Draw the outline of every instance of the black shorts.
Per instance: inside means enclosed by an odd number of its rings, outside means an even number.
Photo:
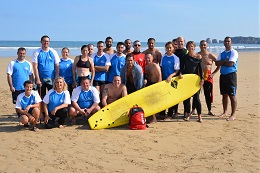
[[[231,96],[235,96],[236,95],[237,85],[237,76],[236,72],[231,73],[226,75],[221,74],[220,77],[220,91],[221,95],[227,94]]]
[[[34,108],[30,108],[28,111],[28,113],[32,115],[32,112]],[[18,114],[17,112],[18,116],[19,118],[22,114],[18,112]]]
[[[20,93],[24,92],[24,90],[15,90],[15,92],[12,92],[12,98],[13,104],[16,104],[17,98]]]
[[[93,82],[93,86],[100,86],[104,84],[107,84],[107,82],[105,81],[94,80]]]

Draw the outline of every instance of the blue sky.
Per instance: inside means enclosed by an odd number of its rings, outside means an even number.
[[[91,41],[104,40],[107,36],[111,36],[115,41],[122,41],[128,38],[135,40],[147,41],[148,37],[153,37],[158,41],[168,41],[179,36],[183,36],[188,40],[200,41],[202,39],[211,38],[222,39],[226,36],[249,36],[260,37],[260,12],[260,5],[258,0],[213,0],[130,0],[101,0],[97,1],[81,0],[46,0],[42,1],[34,0],[7,0],[3,0],[0,6],[0,19],[1,23],[0,32],[0,40],[39,40],[42,35],[49,35],[51,40],[60,41]]]

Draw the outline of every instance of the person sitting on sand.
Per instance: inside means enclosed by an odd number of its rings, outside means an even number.
[[[54,127],[55,123],[55,118],[59,116],[58,123],[58,127],[63,129],[64,125],[66,117],[67,119],[68,111],[68,105],[71,104],[69,91],[67,89],[67,85],[64,78],[59,76],[54,79],[54,86],[45,96],[43,100],[43,105],[45,116],[44,123],[45,121],[45,128],[49,129]]]
[[[225,117],[227,115],[228,101],[228,96],[231,102],[231,107],[232,109],[231,114],[227,121],[230,121],[235,120],[235,115],[237,104],[236,94],[237,86],[237,72],[238,52],[232,48],[232,38],[227,36],[224,40],[225,51],[222,51],[219,55],[216,62],[216,65],[221,67],[220,72],[221,73],[220,78],[220,92],[222,96],[223,112],[223,114],[219,116],[221,118]]]
[[[153,55],[151,53],[147,53],[145,56],[146,65],[145,68],[146,73],[144,82],[145,86],[146,87],[154,84],[158,82],[162,81],[161,69],[159,65],[158,64],[153,62]],[[147,123],[155,123],[157,122],[156,115],[152,115],[152,120],[149,122]]]
[[[76,119],[75,119],[77,115],[82,115],[88,117],[89,117],[100,109],[99,105],[100,101],[99,94],[98,90],[94,87],[90,85],[90,79],[86,77],[83,77],[81,81],[81,85],[74,89],[73,93],[72,94],[71,101],[72,106],[71,106],[69,111],[69,115],[72,119],[71,123],[72,123],[73,126],[76,122]]]
[[[25,92],[22,93],[18,95],[16,103],[16,111],[19,115],[20,119],[20,122],[26,126],[24,127],[29,127],[29,122],[31,125],[31,130],[36,131],[40,130],[36,127],[36,126],[38,119],[40,115],[40,111],[39,106],[40,108],[40,102],[42,101],[38,93],[38,92],[33,90],[33,82],[29,80],[28,80],[24,82],[24,86]]]
[[[114,76],[113,83],[106,84],[103,91],[102,96],[102,105],[105,106],[106,106],[111,103],[127,95],[127,90],[125,85],[123,84],[121,84],[121,77],[119,76]]]

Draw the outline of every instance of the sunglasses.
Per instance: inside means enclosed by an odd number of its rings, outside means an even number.
[[[138,44],[133,45],[136,47],[140,47],[142,45]]]

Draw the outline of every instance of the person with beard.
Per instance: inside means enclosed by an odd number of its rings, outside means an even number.
[[[24,92],[24,82],[28,80],[29,78],[32,82],[33,80],[33,74],[32,67],[31,63],[26,60],[25,59],[26,53],[26,49],[22,47],[19,47],[17,53],[17,59],[10,62],[6,71],[7,76],[7,80],[9,87],[10,90],[12,94],[12,98],[13,104],[16,104],[17,97],[20,93]],[[17,113],[18,117],[20,116]]]
[[[138,63],[141,66],[143,74],[145,74],[145,69],[146,63],[145,58],[145,54],[140,51],[142,47],[141,42],[139,40],[135,40],[137,41],[134,41],[134,51],[132,53],[134,57],[134,61]]]
[[[126,57],[125,59],[125,54],[123,54],[123,52],[125,48],[125,46],[123,42],[118,42],[116,47],[117,51],[115,54],[110,55],[110,61],[111,65],[109,69],[108,82],[111,83],[112,83],[114,76],[119,75],[120,75],[120,72],[121,68],[125,65]]]
[[[132,45],[132,41],[130,39],[126,39],[124,42],[125,46],[125,50],[122,52],[126,55],[133,52],[133,50],[131,50]]]
[[[108,54],[109,55],[116,53],[116,51],[112,48],[113,44],[113,41],[112,36],[111,38],[110,36],[106,38],[105,41],[106,46],[104,50],[104,52]]]
[[[149,53],[153,54],[154,60],[154,62],[160,65],[161,60],[162,56],[162,54],[159,50],[155,48],[155,45],[156,43],[154,38],[149,38],[147,43],[148,47],[149,48],[144,51],[143,50],[143,54],[145,54]]]
[[[128,54],[126,57],[126,63],[122,68],[120,72],[120,76],[122,80],[122,83],[126,85],[128,95],[129,94],[130,94],[142,88],[143,88],[144,84],[143,73],[142,74],[142,69],[138,64],[134,62],[134,59],[132,54]]]

